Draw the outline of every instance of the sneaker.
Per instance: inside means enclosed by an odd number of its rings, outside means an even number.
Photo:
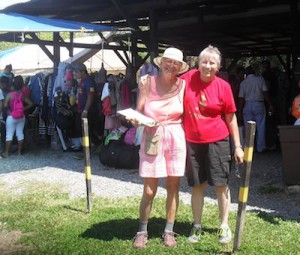
[[[148,241],[148,236],[147,232],[143,231],[141,232],[137,232],[137,233],[134,238],[134,248],[138,249],[143,248],[145,248]]]
[[[163,236],[162,237],[164,240],[164,245],[167,247],[174,247],[176,246],[175,233],[173,232],[164,232]]]
[[[188,238],[188,242],[191,243],[197,243],[199,242],[201,237],[202,229],[200,228],[193,227],[191,231],[190,236]]]
[[[229,227],[221,227],[219,230],[219,242],[222,244],[226,244],[230,242],[232,237],[231,231]]]

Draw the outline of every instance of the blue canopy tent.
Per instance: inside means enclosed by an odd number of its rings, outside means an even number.
[[[70,21],[57,19],[52,19],[34,16],[26,15],[15,13],[10,13],[6,14],[4,13],[0,13],[0,32],[93,32],[110,31],[115,29],[110,26],[98,25],[87,23],[74,21]]]
[[[73,32],[92,33],[99,33],[103,31],[110,31],[114,30],[114,27],[110,26],[99,25],[82,22],[65,20],[55,19],[46,18],[16,13],[0,13],[0,32],[15,33],[22,33],[21,41],[25,43],[29,43],[29,41],[39,45],[40,47],[45,53],[53,62],[55,67],[57,67],[60,61],[60,46],[68,47],[69,51],[69,55],[72,56],[73,54]],[[53,32],[53,42],[54,50],[53,55],[47,48],[45,42],[37,37],[36,32]],[[70,42],[68,43],[64,42],[62,38],[59,36],[59,32],[70,32]],[[26,34],[30,35],[31,39],[30,40],[25,37]],[[91,44],[91,49],[93,46]]]

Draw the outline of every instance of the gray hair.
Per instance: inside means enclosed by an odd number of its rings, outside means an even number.
[[[219,69],[221,65],[221,54],[218,48],[211,45],[210,45],[204,49],[200,52],[199,57],[199,66],[201,60],[207,58],[212,58],[216,61],[218,68]]]

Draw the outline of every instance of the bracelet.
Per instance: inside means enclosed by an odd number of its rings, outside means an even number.
[[[84,113],[88,113],[88,111],[87,110],[83,110]]]
[[[242,145],[238,145],[237,147],[236,145],[234,149],[241,148],[242,150]]]

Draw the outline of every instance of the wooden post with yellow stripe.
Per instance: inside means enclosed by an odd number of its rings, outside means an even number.
[[[83,145],[85,164],[85,174],[86,180],[87,200],[87,208],[90,213],[91,211],[92,204],[91,197],[91,170],[90,159],[89,140],[88,123],[88,119],[86,118],[82,118],[82,122],[83,138]]]
[[[245,220],[246,207],[248,196],[249,191],[250,175],[252,163],[253,151],[254,140],[256,127],[256,123],[252,121],[248,121],[246,127],[245,147],[244,150],[244,162],[243,166],[241,183],[239,193],[239,200],[237,217],[235,233],[234,240],[234,245],[233,250],[234,252],[238,250],[241,244],[242,237]]]

